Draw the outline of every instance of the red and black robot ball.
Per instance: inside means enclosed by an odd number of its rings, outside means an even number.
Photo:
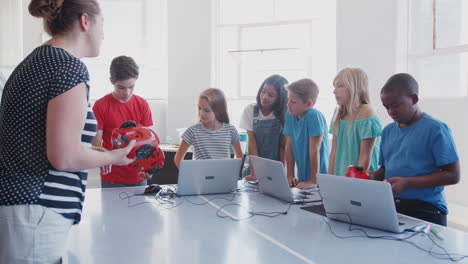
[[[145,172],[154,176],[156,175],[159,170],[164,166],[164,159],[165,159],[163,151],[159,148],[160,140],[156,133],[152,130],[136,124],[134,121],[125,121],[118,129],[114,129],[111,138],[113,144],[113,148],[116,149],[122,148],[128,145],[131,140],[136,140],[136,144],[127,156],[130,158],[135,158],[137,159],[128,165],[133,168],[138,172]]]

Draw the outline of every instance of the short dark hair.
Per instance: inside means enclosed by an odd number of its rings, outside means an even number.
[[[126,56],[120,56],[115,58],[114,58],[111,63],[110,70],[110,77],[113,82],[125,80],[132,78],[138,78],[139,74],[139,68],[133,58]]]
[[[93,19],[102,12],[101,11],[97,0],[31,0],[28,9],[31,15],[35,17],[42,17],[44,21],[44,29],[49,35],[53,36],[68,32],[72,29],[75,23],[82,14],[86,13]]]
[[[419,92],[419,86],[416,80],[410,74],[406,73],[399,73],[390,77],[385,84],[381,90],[381,94],[392,92],[398,92],[402,94],[402,95],[409,96],[413,94],[418,94]]]

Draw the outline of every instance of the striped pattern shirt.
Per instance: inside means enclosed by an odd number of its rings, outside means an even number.
[[[182,136],[182,139],[189,145],[193,146],[194,154],[194,159],[221,159],[230,158],[230,149],[231,145],[239,141],[239,135],[235,127],[228,123],[223,123],[220,129],[213,131],[207,129],[200,123],[199,123],[187,129]]]
[[[47,158],[46,145],[46,123],[47,109],[49,101],[62,94],[81,83],[87,84],[89,89],[89,76],[86,66],[77,58],[60,48],[49,46],[40,46],[24,59],[15,69],[7,81],[2,96],[0,108],[0,206],[31,204],[39,204],[50,208],[76,223],[80,221],[87,176],[87,171],[72,172],[59,171],[53,168]],[[83,116],[85,122],[81,139],[86,146],[90,146],[98,126],[88,103],[87,117]]]
[[[42,188],[42,192],[39,196],[38,204],[45,206],[69,219],[75,219],[76,224],[79,222],[84,200],[88,172],[85,170],[78,172],[67,172],[50,169],[44,183],[44,187]],[[84,129],[81,136],[82,144],[87,147],[91,148],[91,144],[97,130],[97,122],[90,105],[88,105],[88,111]]]

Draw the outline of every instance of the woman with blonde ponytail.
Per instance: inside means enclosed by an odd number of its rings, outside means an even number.
[[[382,126],[380,121],[370,103],[370,98],[368,88],[368,79],[366,74],[362,69],[356,68],[345,68],[338,73],[333,81],[335,97],[338,105],[331,123],[330,132],[333,136],[332,147],[329,162],[329,174],[344,176],[348,166],[353,165],[362,167],[366,170],[373,170],[378,168],[378,160],[380,141],[380,137],[382,130]]]
[[[89,97],[89,74],[85,65],[80,58],[98,56],[103,34],[101,10],[96,0],[31,0],[28,11],[35,17],[43,18],[45,30],[52,38],[35,49],[16,67],[5,84],[0,109],[0,263],[61,263],[61,257],[64,252],[69,230],[72,225],[79,223],[86,189],[87,169],[113,164],[118,165],[125,165],[133,161],[126,157],[135,142],[130,143],[127,148],[106,152],[91,148],[91,143],[96,130],[96,122],[88,101]]]

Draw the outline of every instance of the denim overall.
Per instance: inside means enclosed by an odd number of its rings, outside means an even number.
[[[260,107],[257,105],[255,105],[253,115],[253,132],[255,136],[258,154],[259,157],[261,157],[279,161],[280,159],[280,155],[279,151],[280,145],[280,140],[282,133],[283,127],[279,119],[264,120],[260,120],[254,119],[259,116]],[[246,176],[250,174],[250,165],[244,171],[243,176]],[[245,164],[250,164],[250,162],[245,162]]]

